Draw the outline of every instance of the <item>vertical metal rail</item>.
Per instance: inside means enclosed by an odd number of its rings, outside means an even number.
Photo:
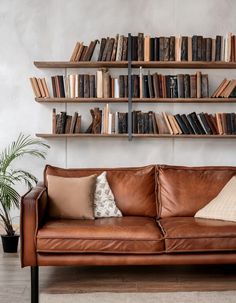
[[[129,32],[128,37],[128,140],[131,141],[132,139],[132,90],[133,92],[131,76],[132,70],[131,60],[133,59],[131,58],[132,50],[131,35]]]
[[[38,266],[32,266],[31,269],[31,303],[39,303],[39,270]]]

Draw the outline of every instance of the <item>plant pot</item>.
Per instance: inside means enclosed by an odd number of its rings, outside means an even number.
[[[3,251],[6,253],[16,253],[18,248],[19,236],[19,235],[10,236],[6,235],[1,235],[2,243],[3,247]]]

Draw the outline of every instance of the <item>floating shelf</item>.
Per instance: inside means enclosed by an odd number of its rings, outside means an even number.
[[[182,98],[133,98],[131,103],[212,103],[217,104],[217,103],[221,104],[223,103],[225,104],[236,103],[236,98],[186,98],[180,99]],[[40,103],[126,103],[128,102],[128,98],[35,98],[35,102],[36,101]]]
[[[218,61],[220,62],[190,61],[192,62],[184,61],[179,62],[175,61],[131,61],[131,66],[134,68],[142,67],[147,68],[181,68],[192,69],[190,68],[199,69],[236,69],[236,62],[224,62]],[[37,68],[100,68],[104,67],[113,68],[128,68],[128,61],[82,61],[78,62],[60,61],[35,61],[34,64]]]
[[[179,139],[183,138],[204,139],[215,138],[222,139],[232,138],[236,139],[236,135],[180,135],[160,134],[133,134],[132,137],[135,138],[166,138]],[[44,134],[40,133],[35,135],[38,137],[45,138],[98,138],[128,138],[128,134],[87,134],[83,133],[75,134]]]

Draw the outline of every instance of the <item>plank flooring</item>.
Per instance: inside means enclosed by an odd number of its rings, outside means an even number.
[[[186,291],[205,291],[236,290],[236,266],[229,265],[225,266],[144,266],[140,267],[136,266],[110,267],[40,267],[40,291],[46,293],[72,293],[95,292],[153,292]],[[30,303],[30,268],[20,269],[19,254],[4,254],[0,249],[0,303],[10,303],[14,302],[21,303]]]

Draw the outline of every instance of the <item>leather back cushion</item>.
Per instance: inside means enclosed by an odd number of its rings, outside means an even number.
[[[103,171],[107,171],[107,179],[115,198],[116,203],[123,215],[156,217],[157,213],[156,209],[155,176],[155,166],[153,165],[135,168],[92,168],[70,169],[59,168],[47,165],[44,171],[44,182],[47,187],[47,180],[46,176],[50,175],[66,177],[81,177],[95,174],[100,175]]]
[[[198,167],[164,166],[158,166],[158,189],[159,211],[159,217],[165,218],[165,217],[188,216],[194,216],[196,212],[210,202],[215,197],[216,197],[229,180],[236,174],[236,167]]]

